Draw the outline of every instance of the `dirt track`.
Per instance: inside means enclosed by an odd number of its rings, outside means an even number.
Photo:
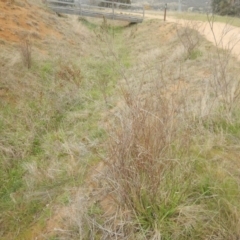
[[[240,60],[240,28],[232,26],[231,25],[222,23],[216,22],[213,23],[212,28],[210,23],[206,22],[196,21],[182,20],[184,19],[177,19],[171,16],[172,17],[167,17],[167,22],[174,22],[181,25],[191,27],[198,31],[208,40],[220,48],[231,50],[232,54],[239,60]],[[145,18],[148,19],[163,19],[162,13],[151,13],[153,12],[145,14]]]

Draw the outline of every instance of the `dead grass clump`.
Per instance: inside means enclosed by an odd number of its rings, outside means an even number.
[[[60,65],[59,69],[56,74],[56,77],[64,81],[70,82],[71,83],[79,87],[82,81],[83,75],[82,77],[81,70],[77,67],[75,66],[71,63],[65,63],[61,62]]]

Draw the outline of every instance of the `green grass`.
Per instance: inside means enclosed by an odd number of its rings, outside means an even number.
[[[228,119],[221,117],[220,117],[216,119],[211,119],[207,121],[204,121],[204,127],[209,130],[216,134],[223,134],[228,138],[230,135],[232,139],[239,139],[240,137],[240,129],[239,114],[238,109],[235,113],[234,110],[232,111],[233,115],[232,119],[235,119],[230,121]],[[230,144],[232,144],[231,141]]]
[[[78,20],[80,22],[85,25],[85,26],[91,30],[95,30],[98,26],[98,25],[91,22],[82,17],[79,17]]]
[[[202,56],[202,52],[200,50],[196,49],[196,50],[191,51],[188,56],[188,59],[192,60],[196,60],[197,58]]]

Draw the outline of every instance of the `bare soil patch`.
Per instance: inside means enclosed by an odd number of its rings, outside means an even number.
[[[62,34],[56,29],[56,25],[53,24],[54,20],[49,13],[46,16],[46,12],[41,8],[35,5],[30,4],[20,1],[15,1],[14,3],[10,3],[7,1],[1,1],[0,4],[1,13],[0,14],[0,39],[11,42],[17,42],[21,41],[24,37],[30,37],[36,40],[46,38],[50,36],[58,39],[62,38]]]

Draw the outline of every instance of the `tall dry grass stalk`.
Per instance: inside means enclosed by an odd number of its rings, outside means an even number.
[[[25,66],[29,69],[31,68],[32,62],[32,47],[31,43],[29,39],[25,39],[21,42],[20,46],[20,50],[21,56],[24,66]]]

